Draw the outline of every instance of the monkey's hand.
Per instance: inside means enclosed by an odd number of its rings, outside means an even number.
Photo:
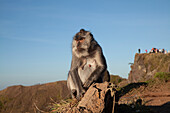
[[[78,98],[76,99],[80,101],[82,97],[83,99],[83,97],[85,93],[85,89],[84,89],[80,90],[80,91],[76,98]]]
[[[85,88],[89,88],[93,81],[88,79],[84,84],[83,87]]]

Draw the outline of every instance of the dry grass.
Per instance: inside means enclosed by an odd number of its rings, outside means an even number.
[[[71,104],[73,100],[71,99],[65,99],[67,100],[62,100],[58,102],[51,103],[51,105],[49,105],[50,111],[50,113],[60,113],[68,111],[70,108],[71,110]]]

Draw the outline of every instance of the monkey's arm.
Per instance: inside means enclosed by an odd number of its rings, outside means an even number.
[[[97,81],[99,77],[103,74],[107,67],[106,62],[106,61],[101,50],[101,48],[99,48],[100,50],[96,52],[94,58],[97,64],[97,66],[95,70],[94,70],[90,76],[86,81],[87,82],[85,82],[83,87],[88,88],[93,82]]]
[[[70,70],[75,70],[73,69],[78,68],[79,64],[79,62],[78,58],[74,55],[72,55],[71,67]]]
[[[74,86],[75,86],[76,94],[77,95],[75,95],[78,100],[83,94],[85,92],[82,86],[82,82],[78,74],[78,68],[80,64],[80,60],[75,56],[73,54],[72,59],[71,68],[69,72],[69,75],[71,79]]]

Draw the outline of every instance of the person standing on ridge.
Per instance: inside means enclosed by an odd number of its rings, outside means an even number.
[[[139,54],[140,53],[140,49],[138,49]]]
[[[162,53],[166,52],[164,51],[166,50],[162,49]]]

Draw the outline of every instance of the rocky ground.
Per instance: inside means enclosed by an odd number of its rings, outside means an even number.
[[[126,86],[120,90],[119,95],[120,97],[118,103],[120,104],[133,105],[136,101],[140,100],[141,101],[141,105],[146,106],[143,108],[150,109],[152,112],[157,113],[170,113],[170,81],[166,82],[163,82],[158,80],[156,83],[137,83],[133,83]],[[131,107],[133,107],[132,105]]]

